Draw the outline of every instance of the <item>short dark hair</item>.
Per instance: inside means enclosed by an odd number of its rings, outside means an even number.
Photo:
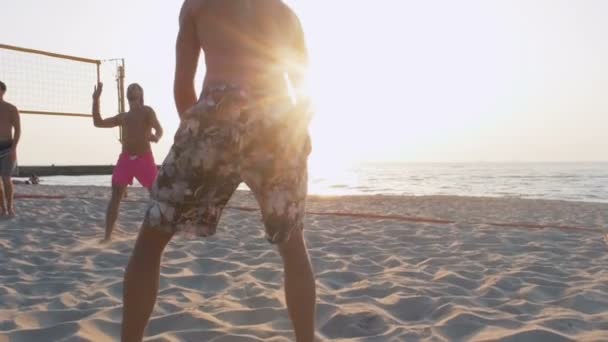
[[[0,82],[0,90],[2,91],[6,91],[6,89],[7,89],[5,84],[1,81]]]

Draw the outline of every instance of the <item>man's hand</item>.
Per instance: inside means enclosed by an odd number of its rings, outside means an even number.
[[[17,160],[17,152],[16,147],[13,147],[10,151],[10,155],[9,153],[10,159],[13,163],[14,162]]]
[[[149,139],[152,142],[156,143],[160,140],[158,136],[156,134],[152,134]]]
[[[99,99],[103,89],[103,84],[102,82],[98,82],[98,84],[94,87],[94,91],[92,95],[92,96],[94,100],[98,100]]]

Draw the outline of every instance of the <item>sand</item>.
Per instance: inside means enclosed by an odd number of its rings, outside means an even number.
[[[367,197],[310,198],[310,212],[353,212],[439,219],[448,223],[324,215],[307,215],[306,235],[318,283],[318,340],[355,341],[608,341],[608,248],[605,237],[608,223],[608,205],[554,201],[451,197],[409,197],[371,196]],[[17,202],[18,218],[0,221],[0,341],[118,341],[121,316],[122,278],[144,210],[146,194],[142,189],[129,190],[128,202],[123,203],[114,242],[99,246],[109,188],[79,187],[18,186],[17,193],[69,197],[56,199],[22,198]],[[282,267],[277,252],[264,240],[258,211],[226,210],[217,235],[206,240],[173,239],[163,259],[159,299],[146,333],[146,341],[294,341],[282,293]],[[250,194],[241,191],[232,200],[230,206],[256,207]]]

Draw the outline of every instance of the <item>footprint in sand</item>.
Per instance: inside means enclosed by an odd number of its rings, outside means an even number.
[[[353,313],[343,312],[335,315],[325,323],[325,325],[321,327],[321,332],[329,338],[344,338],[367,337],[381,335],[389,330],[389,325],[383,316],[374,312],[363,312]]]

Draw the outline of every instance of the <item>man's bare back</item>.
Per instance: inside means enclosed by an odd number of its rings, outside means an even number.
[[[13,129],[15,125],[15,122],[19,114],[17,108],[13,105],[7,102],[0,100],[0,142],[12,141],[13,137]]]
[[[293,86],[298,89],[303,78],[302,71],[307,63],[307,55],[303,32],[297,17],[289,7],[279,0],[258,1],[252,0],[231,1],[219,0],[185,0],[180,15],[180,30],[177,41],[177,60],[175,94],[177,107],[180,113],[197,102],[192,88],[184,84],[191,83],[201,47],[204,52],[206,65],[206,73],[203,88],[217,83],[224,84],[229,83],[276,96],[288,95],[288,89],[285,82],[285,74],[287,74]]]
[[[4,96],[7,90],[6,85],[0,81],[0,176],[2,179],[2,185],[0,188],[0,216],[4,216],[7,212],[10,217],[15,215],[13,200],[13,186],[11,178],[17,158],[17,149],[21,135],[21,127],[19,113],[18,109],[13,105],[4,101]]]
[[[176,67],[174,89],[175,102],[181,121],[172,146],[150,193],[151,202],[146,212],[134,251],[125,274],[122,341],[142,341],[145,327],[153,310],[157,291],[161,258],[164,248],[174,235],[184,232],[191,236],[207,237],[215,234],[223,209],[240,183],[246,182],[260,205],[266,240],[278,246],[285,270],[285,299],[297,342],[313,342],[316,293],[314,276],[303,235],[307,181],[307,161],[310,149],[308,130],[308,113],[300,110],[307,101],[300,90],[307,62],[303,33],[296,15],[280,0],[185,0],[180,15],[180,27],[176,44]],[[201,48],[204,52],[207,69],[201,99],[197,100],[194,81]],[[285,79],[286,73],[295,92],[297,106],[293,106]]]

